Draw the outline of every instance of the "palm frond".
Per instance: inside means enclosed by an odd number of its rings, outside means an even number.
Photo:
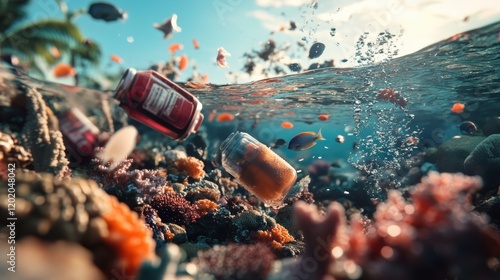
[[[26,15],[25,7],[31,0],[0,0],[0,33],[5,34],[8,30],[14,26],[19,22],[25,19]]]
[[[72,50],[73,54],[80,60],[84,60],[89,62],[95,66],[99,64],[101,56],[101,51],[100,47],[96,43],[88,41],[84,44],[84,43],[79,44],[75,47]]]

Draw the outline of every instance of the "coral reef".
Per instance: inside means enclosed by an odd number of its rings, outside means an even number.
[[[467,157],[480,142],[485,139],[485,137],[479,136],[471,136],[463,135],[461,136],[452,138],[443,143],[439,146],[437,151],[435,155],[438,169],[441,172],[459,172],[464,173],[464,167],[463,165],[464,161]]]
[[[301,276],[305,279],[322,279],[327,276],[337,279],[420,279],[424,278],[437,279],[498,279],[500,272],[498,265],[500,256],[500,234],[488,225],[484,217],[470,212],[471,206],[467,193],[478,189],[481,184],[479,179],[458,174],[445,174],[431,173],[411,191],[412,203],[406,202],[398,191],[391,191],[387,201],[378,205],[372,224],[358,215],[353,216],[349,225],[345,222],[342,207],[336,203],[331,204],[326,216],[320,220],[317,211],[301,202],[296,204],[297,223],[304,234],[307,252],[295,268],[294,274]],[[311,265],[317,268],[310,272]]]
[[[158,211],[158,215],[164,223],[174,223],[180,225],[185,225],[193,222],[200,217],[194,206],[188,201],[184,198],[175,193],[167,192],[167,193],[159,195],[153,197],[150,205]]]
[[[273,249],[278,250],[282,248],[284,244],[295,240],[288,232],[287,229],[280,225],[281,224],[277,224],[270,229],[265,231],[261,230],[258,230],[255,236],[255,240],[259,242],[268,243],[272,246]]]
[[[69,176],[71,171],[68,166],[69,162],[66,157],[63,139],[58,127],[58,121],[53,112],[46,105],[41,94],[35,89],[29,88],[26,97],[27,121],[24,126],[22,131],[24,146],[28,148],[33,157],[33,163],[35,171],[40,172],[48,172],[59,177],[65,177]]]
[[[205,175],[205,171],[203,170],[204,166],[204,163],[200,160],[194,157],[188,157],[186,158],[178,158],[173,164],[173,165],[180,173],[185,174],[193,178],[194,179],[198,180],[204,177]]]
[[[243,245],[245,244],[230,244],[226,246],[215,246],[211,249],[200,253],[195,261],[199,266],[202,271],[209,273],[214,276],[216,280],[253,280],[264,279],[270,272],[275,258],[268,246],[261,244]]]
[[[135,275],[144,260],[152,260],[154,257],[154,249],[155,245],[151,237],[151,233],[140,219],[136,213],[131,211],[125,204],[118,202],[117,197],[110,196],[108,199],[109,210],[103,213],[103,218],[107,225],[109,234],[104,237],[104,242],[117,251],[118,255],[115,261],[114,267],[123,267],[126,275]]]
[[[21,240],[30,236],[35,236],[46,241],[65,240],[81,244],[92,252],[95,264],[107,275],[116,271],[123,271],[128,275],[134,275],[142,261],[151,258],[154,246],[150,231],[146,230],[145,224],[125,205],[117,202],[116,198],[108,195],[98,187],[94,181],[81,179],[59,180],[48,174],[37,175],[28,173],[16,173],[16,217],[23,222],[16,225],[16,239]],[[7,220],[7,182],[0,181],[0,201],[1,218]],[[6,227],[1,231],[5,234]]]
[[[5,133],[0,131],[0,179],[7,180],[7,172],[8,164],[14,164],[14,168],[26,168],[31,164],[33,160],[31,154],[25,150],[18,139],[13,135]]]

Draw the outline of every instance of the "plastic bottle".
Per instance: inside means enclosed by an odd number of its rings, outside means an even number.
[[[266,204],[275,207],[279,207],[297,179],[297,173],[293,167],[269,148],[248,134],[243,132],[233,132],[228,137],[221,145],[222,155],[222,164],[226,171],[236,178],[236,180],[250,192],[259,198]]]
[[[187,91],[160,74],[152,70],[144,71],[136,71],[135,69],[129,68],[124,74],[117,87],[114,94],[114,98],[120,102],[119,106],[123,108],[129,116],[142,123],[162,133],[175,140],[184,140],[192,133],[197,131],[203,120],[203,114],[201,114],[202,105],[197,98]]]

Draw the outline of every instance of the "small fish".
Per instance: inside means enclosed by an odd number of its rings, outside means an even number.
[[[465,105],[462,103],[454,103],[451,109],[451,112],[457,114],[459,114],[463,112],[465,108]]]
[[[294,127],[293,123],[289,122],[282,122],[281,125],[282,128],[286,129],[290,129]]]
[[[110,60],[116,63],[121,64],[123,63],[123,59],[117,55],[111,55],[110,59],[112,59]]]
[[[122,128],[113,134],[108,141],[105,146],[101,153],[97,155],[104,163],[111,162],[110,170],[115,169],[135,148],[138,136],[138,130],[133,126],[127,126]]]
[[[289,64],[287,65],[289,69],[293,72],[300,72],[302,68],[300,64],[298,63],[291,63],[293,64]]]
[[[324,121],[328,120],[330,118],[330,114],[320,114],[318,117],[319,120]]]
[[[183,30],[177,24],[177,20],[178,16],[174,13],[171,18],[167,19],[164,23],[160,25],[155,23],[153,26],[164,33],[164,35],[163,39],[168,38],[166,37],[171,37],[173,32],[180,32]]]
[[[98,2],[90,5],[88,10],[88,14],[95,19],[99,19],[103,20],[107,22],[115,21],[119,19],[126,20],[127,18],[127,13],[118,9],[117,7],[111,4],[103,2]]]
[[[76,70],[70,65],[66,63],[58,63],[54,68],[54,69],[53,73],[55,77],[59,77],[74,76],[76,75]]]
[[[231,121],[235,119],[235,116],[233,114],[226,112],[222,112],[224,113],[220,113],[216,120],[218,122],[227,122]]]
[[[194,48],[197,49],[199,49],[199,42],[195,39],[193,39],[192,43]]]
[[[340,143],[344,143],[345,141],[345,137],[341,135],[338,135],[335,140],[336,140],[336,142]]]
[[[181,69],[181,71],[186,69],[188,65],[189,59],[188,61],[188,57],[184,54],[179,58],[178,68],[180,71]]]
[[[462,134],[472,134],[476,132],[477,132],[478,128],[477,127],[473,122],[469,121],[463,121],[459,126],[459,128]]]
[[[309,51],[309,59],[312,59],[317,58],[321,56],[325,49],[325,45],[323,43],[317,42],[311,46],[311,47]]]
[[[297,151],[308,149],[316,145],[316,140],[327,140],[322,137],[321,133],[321,129],[320,128],[317,134],[313,132],[304,132],[300,133],[292,138],[289,143],[288,148],[288,149],[292,150]]]
[[[170,45],[169,48],[170,53],[174,53],[178,51],[183,49],[183,45],[179,43],[174,43]]]
[[[218,66],[222,68],[227,67],[228,65],[226,60],[226,56],[227,57],[232,55],[228,52],[222,47],[218,48],[218,53],[216,61]]]

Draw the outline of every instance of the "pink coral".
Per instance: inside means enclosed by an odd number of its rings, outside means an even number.
[[[481,184],[480,179],[459,174],[446,174],[430,173],[411,193],[412,203],[407,202],[398,191],[391,191],[387,201],[378,205],[372,224],[358,214],[353,216],[349,225],[344,221],[343,209],[338,203],[332,203],[325,218],[320,219],[317,211],[301,202],[296,203],[296,217],[299,228],[303,231],[306,244],[306,253],[293,272],[305,279],[322,279],[326,277],[335,277],[335,279],[410,279],[499,279],[500,273],[498,266],[500,255],[500,234],[488,225],[484,217],[471,212],[471,205],[468,198],[468,192],[477,190]],[[317,268],[311,273],[306,273],[313,264]]]

